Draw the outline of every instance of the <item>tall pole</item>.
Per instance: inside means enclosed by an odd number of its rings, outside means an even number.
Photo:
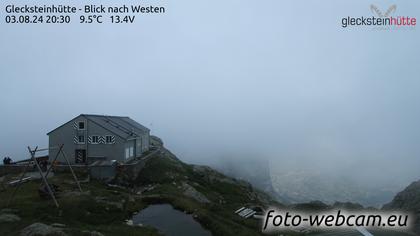
[[[31,150],[29,146],[27,147],[31,155],[32,160],[34,161],[36,166],[37,166],[39,173],[40,174],[45,185],[57,208],[59,208],[59,205],[51,188],[42,172],[41,168],[40,168],[39,164],[35,158],[35,155],[37,147],[36,148],[34,151]]]
[[[51,162],[51,164],[46,173],[45,176],[47,178],[49,173],[53,166],[54,161],[55,162],[59,155],[62,149],[64,144],[61,144],[57,153],[55,156],[54,160]]]
[[[68,160],[66,155],[64,151],[62,149],[61,152],[67,163],[76,182],[81,193],[82,191],[82,189],[78,180],[73,170],[73,169],[70,164],[69,160]]]

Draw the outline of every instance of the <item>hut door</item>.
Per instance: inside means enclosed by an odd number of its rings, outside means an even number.
[[[75,163],[85,163],[86,161],[86,150],[84,149],[76,149],[75,152]]]

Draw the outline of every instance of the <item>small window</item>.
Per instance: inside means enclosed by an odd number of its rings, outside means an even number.
[[[133,157],[134,157],[134,147],[132,146],[130,147],[126,147],[125,150],[125,158],[127,159]]]
[[[85,138],[82,134],[81,136],[78,136],[78,143],[81,144],[85,143]]]
[[[112,144],[113,142],[113,136],[109,135],[106,135],[105,140],[107,144]]]
[[[134,147],[131,146],[129,149],[129,156],[132,157],[134,156]]]
[[[99,136],[95,135],[93,136],[92,137],[92,142],[90,143],[94,144],[98,144],[99,142]]]
[[[129,155],[129,148],[127,148],[129,147],[125,148],[125,157],[127,160],[130,156]]]
[[[84,130],[85,128],[85,122],[81,121],[82,122],[78,122],[78,129],[80,130]]]

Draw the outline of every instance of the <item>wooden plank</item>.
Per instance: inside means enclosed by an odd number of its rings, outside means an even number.
[[[235,211],[235,214],[237,214],[243,210],[245,209],[245,207],[241,207],[241,208]]]
[[[8,182],[8,185],[13,186],[14,186],[18,184],[24,183],[29,181],[33,178],[29,177],[25,177],[25,178],[20,179]]]
[[[248,218],[254,215],[256,212],[252,210],[252,211],[244,216],[244,218]]]
[[[374,236],[364,228],[362,227],[357,227],[356,230],[364,236]]]

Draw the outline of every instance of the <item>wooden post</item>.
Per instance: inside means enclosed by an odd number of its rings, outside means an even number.
[[[58,156],[60,153],[62,149],[64,144],[61,144],[59,148],[59,150],[56,155],[54,159],[51,163],[54,163],[58,157]],[[51,164],[46,173],[45,176],[47,178],[49,173],[53,166],[52,164]]]
[[[25,174],[26,174],[27,170],[28,166],[29,168],[30,162],[29,160],[28,163],[25,167],[23,172],[16,187],[12,193],[9,199],[7,206],[10,206],[11,202],[14,197],[14,196],[16,193],[21,184]],[[36,151],[38,147],[36,147],[35,150]],[[32,155],[31,156],[32,158]]]
[[[46,186],[48,191],[52,198],[57,208],[59,208],[59,205],[51,188],[47,181],[47,180],[43,174],[41,169],[35,157],[35,154],[37,147],[36,147],[35,151],[32,151],[29,146],[27,147],[30,153],[31,153],[31,157],[38,169],[39,173],[41,176],[43,181]]]
[[[81,193],[82,191],[82,189],[78,180],[68,159],[67,158],[67,157],[64,151],[61,148],[61,152],[67,163],[76,182],[80,191]]]

